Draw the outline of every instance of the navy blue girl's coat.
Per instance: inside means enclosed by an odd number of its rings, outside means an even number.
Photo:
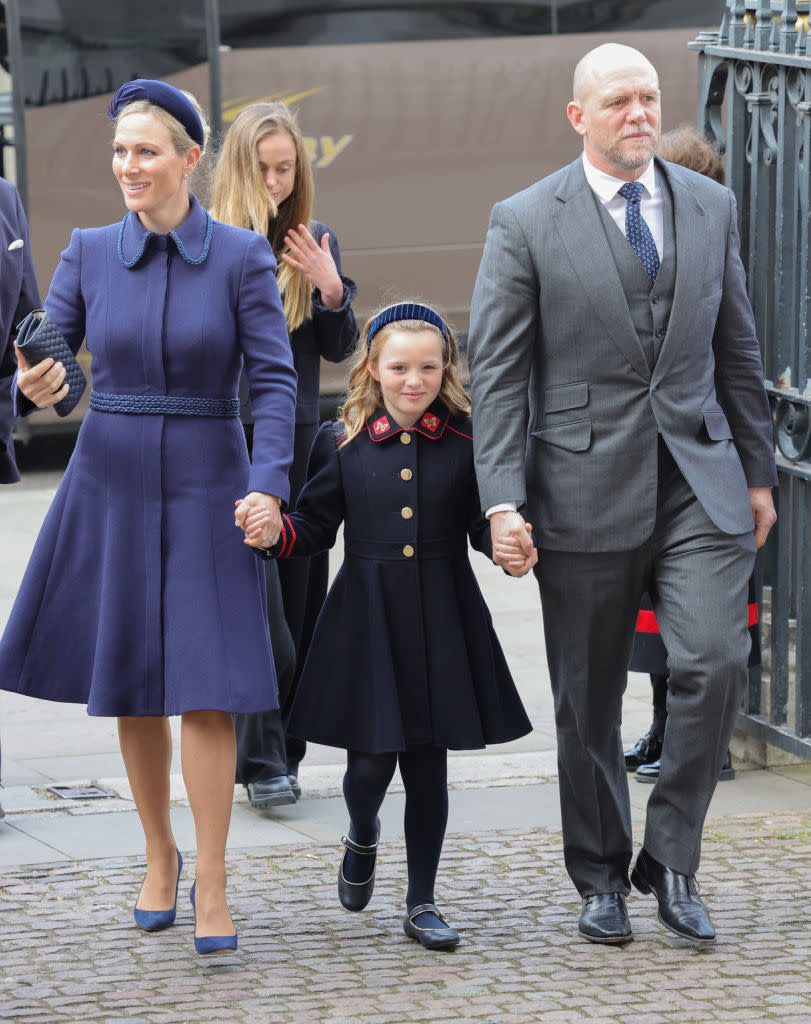
[[[255,418],[253,461],[249,466],[244,432],[238,418],[87,412],[72,457],[44,523],[0,645],[0,687],[47,699],[88,704],[88,712],[99,715],[170,715],[198,709],[250,712],[278,707],[268,628],[263,571],[234,524],[234,501],[253,489],[286,498],[293,442],[296,381],[270,246],[261,235],[212,221],[194,198],[187,219],[170,236],[147,233],[133,212],[119,225],[75,231],[56,271],[45,306],[75,352],[86,333],[95,390],[139,396],[233,397],[244,360]],[[18,393],[18,409],[30,412],[30,403]]]
[[[284,517],[284,532],[273,553],[283,558],[330,548],[343,521],[345,559],[322,608],[289,719],[288,732],[319,743],[373,753],[402,750],[411,745],[430,744],[465,750],[514,739],[532,730],[502,652],[467,556],[467,536],[478,550],[491,554],[489,526],[481,516],[474,470],[470,420],[452,417],[438,401],[412,430],[402,430],[380,409],[356,438],[339,451],[343,428],[330,422],[321,426],[311,452],[307,480],[294,513]]]

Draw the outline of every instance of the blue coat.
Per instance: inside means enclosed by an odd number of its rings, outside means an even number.
[[[17,189],[4,179],[0,178],[0,484],[17,482],[20,478],[16,465],[11,437],[15,417],[11,396],[11,384],[16,368],[16,360],[11,339],[17,325],[31,310],[40,307],[40,298],[33,263],[28,226]]]
[[[276,263],[265,237],[212,221],[194,198],[187,220],[167,237],[145,232],[135,214],[128,214],[121,225],[74,232],[54,276],[45,306],[75,351],[86,333],[95,390],[136,395],[234,397],[244,359],[256,422],[251,466],[239,418],[142,415],[88,411],[76,448],[41,531],[0,647],[0,684],[7,689],[53,700],[87,703],[90,715],[169,715],[197,709],[250,712],[277,707],[261,566],[234,525],[234,501],[253,489],[286,498],[293,443],[296,380],[274,273]],[[19,394],[21,412],[31,405]]]
[[[317,623],[289,719],[288,732],[308,740],[365,752],[395,751],[423,743],[465,750],[511,740],[532,730],[517,693],[467,556],[467,536],[475,548],[491,554],[489,525],[481,515],[474,471],[470,420],[455,417],[438,401],[412,430],[400,430],[381,409],[344,449],[337,448],[344,431],[330,422],[321,426],[311,452],[307,480],[294,513],[284,517],[285,530],[274,552],[283,558],[324,550],[333,544],[340,524],[344,524],[344,562],[330,590]]]

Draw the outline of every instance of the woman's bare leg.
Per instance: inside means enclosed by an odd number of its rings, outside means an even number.
[[[236,763],[236,744],[232,716],[225,712],[207,710],[184,713],[182,717],[181,747],[183,775],[195,822],[197,840],[196,893],[197,937],[233,935],[235,930],[227,907],[225,853],[233,797]]]
[[[174,905],[178,867],[175,838],[172,831],[169,809],[170,773],[172,742],[168,719],[163,717],[120,717],[118,723],[120,746],[133,796],[145,836],[147,865],[147,872],[137,903],[138,908],[144,910],[165,910]]]

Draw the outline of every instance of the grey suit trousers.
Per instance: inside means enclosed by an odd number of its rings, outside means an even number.
[[[629,890],[628,872],[632,851],[629,792],[620,733],[622,702],[640,598],[647,588],[668,653],[669,686],[668,715],[660,776],[649,797],[644,843],[646,850],[661,863],[683,874],[694,874],[699,864],[702,829],[748,679],[747,589],[756,551],[753,534],[729,535],[719,530],[704,511],[660,438],[656,523],[652,534],[641,547],[625,552],[571,552],[541,549],[536,570],[541,595],[548,660],[555,705],[565,867],[581,895]]]

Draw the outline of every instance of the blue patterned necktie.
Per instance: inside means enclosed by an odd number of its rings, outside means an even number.
[[[660,266],[660,261],[654,240],[647,224],[641,215],[640,203],[643,187],[639,181],[625,183],[617,192],[626,200],[626,208],[625,231],[627,239],[634,250],[652,283],[655,282]]]

